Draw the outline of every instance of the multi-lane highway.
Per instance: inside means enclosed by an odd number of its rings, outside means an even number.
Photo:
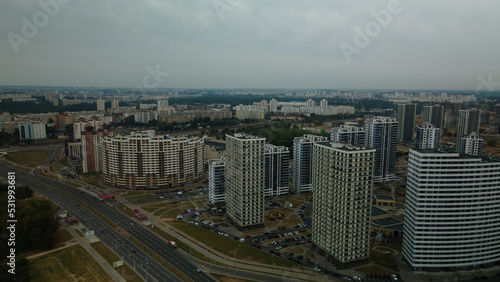
[[[16,171],[16,182],[21,185],[26,185],[35,191],[46,196],[75,216],[82,222],[90,230],[94,230],[96,236],[109,247],[117,251],[126,263],[134,267],[134,259],[137,272],[145,279],[151,281],[181,281],[176,277],[125,237],[92,212],[67,195],[73,196],[92,207],[98,212],[105,216],[171,264],[189,277],[195,281],[215,281],[210,277],[203,273],[196,272],[196,267],[190,263],[175,249],[170,248],[167,242],[143,227],[136,221],[121,213],[111,206],[96,199],[91,195],[71,186],[37,175],[29,174],[21,171],[15,170],[4,163],[0,163],[0,176],[7,176],[8,171]]]

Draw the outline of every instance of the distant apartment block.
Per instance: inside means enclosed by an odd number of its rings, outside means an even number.
[[[398,107],[397,119],[398,123],[398,128],[397,135],[398,141],[403,142],[410,142],[414,140],[415,121],[416,115],[416,104],[399,104]]]
[[[365,141],[365,131],[363,127],[354,126],[346,125],[342,125],[339,127],[333,127],[330,133],[331,137],[330,139],[332,142],[336,142],[353,145],[364,145]]]
[[[460,153],[469,155],[474,156],[481,156],[482,154],[482,149],[484,141],[483,139],[474,132],[469,135],[462,138],[461,145]]]
[[[226,135],[226,205],[227,217],[231,223],[241,230],[263,227],[265,207],[264,208],[265,186],[265,138],[261,138],[237,133],[233,135]]]
[[[320,102],[320,108],[327,108],[328,106],[328,101],[326,99],[322,99]]]
[[[417,125],[416,132],[416,148],[421,149],[433,149],[438,147],[440,143],[440,132],[441,132],[440,128],[437,128],[432,124],[428,122],[425,122],[421,125]]]
[[[345,268],[368,261],[370,252],[370,223],[373,181],[373,166],[375,150],[362,147],[346,145],[338,143],[324,144],[318,144],[314,145],[313,178],[313,190],[312,245],[328,256],[328,260],[340,269]]]
[[[166,100],[158,100],[157,103],[157,109],[160,110],[164,108],[167,108],[169,106],[169,102],[167,98]]]
[[[394,180],[395,167],[396,163],[397,135],[398,122],[394,118],[377,116],[379,117],[368,118],[364,125],[365,133],[365,146],[371,148],[376,149],[374,165],[374,183],[388,182]]]
[[[445,104],[445,117],[443,129],[444,128],[457,130],[457,125],[458,115],[460,107],[460,104],[454,103],[447,103],[449,104]]]
[[[148,110],[157,108],[157,104],[141,104],[143,103],[139,104],[139,109],[142,110]]]
[[[138,123],[147,123],[153,120],[157,120],[159,119],[158,112],[156,111],[138,111],[140,112],[128,113],[124,113],[123,115],[125,118],[131,116],[135,117],[134,118],[134,121]]]
[[[273,99],[270,100],[270,112],[272,112],[276,113],[278,110],[278,105],[277,100],[273,98]]]
[[[104,100],[101,98],[100,97],[97,101],[97,111],[105,111],[105,100]]]
[[[23,140],[27,139],[36,140],[46,139],[46,132],[45,123],[43,122],[25,122],[27,123],[22,123],[18,125],[20,139]]]
[[[239,105],[234,107],[235,113],[236,118],[241,120],[246,119],[257,119],[261,120],[265,119],[265,115],[268,111],[268,110],[267,106],[244,105],[243,105]]]
[[[293,143],[293,158],[292,171],[293,169],[292,190],[296,193],[304,193],[312,191],[312,171],[313,151],[313,147],[315,143],[320,143],[327,144],[328,142],[327,136],[325,137],[307,134],[302,137],[295,137]]]
[[[198,138],[189,138],[182,136],[171,137],[167,135],[156,135],[154,130],[142,132],[133,132],[125,137],[121,135],[104,137],[101,146],[103,180],[108,186],[127,189],[160,189],[181,187],[188,183],[192,183],[204,176],[203,147],[203,140]]]
[[[462,147],[462,138],[473,133],[479,134],[480,120],[481,111],[477,109],[472,109],[468,110],[459,110],[457,129],[456,140],[456,151],[459,152]]]
[[[436,128],[442,129],[444,124],[444,106],[435,105],[433,106],[423,106],[422,111],[422,124],[426,122],[430,123],[431,124]]]
[[[111,108],[112,112],[118,111],[120,107],[119,104],[119,98],[115,97],[113,97],[111,101]]]
[[[448,271],[458,269],[471,270],[480,267],[492,266],[500,261],[500,225],[497,218],[500,213],[500,160],[468,156],[457,153],[431,150],[415,150],[411,149],[409,153],[409,162],[407,178],[405,218],[403,244],[403,259],[410,267],[420,271]]]
[[[314,100],[310,99],[309,98],[306,102],[306,106],[309,107],[314,107],[315,105],[315,104]]]
[[[289,192],[289,179],[290,153],[287,147],[281,146],[277,146],[269,144],[265,144],[265,197],[273,197],[287,195]]]
[[[218,159],[213,159],[208,161],[208,172],[209,188],[208,186],[209,194],[209,201],[213,204],[221,203],[225,202],[225,197],[226,193],[225,188],[225,176],[226,166],[225,157],[222,157]]]

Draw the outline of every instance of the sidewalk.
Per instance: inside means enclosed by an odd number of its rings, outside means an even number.
[[[74,228],[68,228],[68,230],[78,242],[103,268],[114,281],[126,282],[125,281],[125,280],[112,266],[108,264],[96,250],[91,246],[90,247],[90,242],[86,237],[82,237],[74,231]],[[98,240],[94,240],[92,241],[96,241]]]
[[[321,273],[317,273],[296,269],[289,269],[279,266],[274,266],[232,258],[212,249],[208,246],[185,233],[165,223],[157,216],[151,214],[149,218],[152,223],[154,222],[154,228],[159,228],[186,244],[206,257],[206,263],[210,263],[212,261],[237,268],[283,277],[284,276],[299,279],[317,281],[330,281],[335,278]],[[126,205],[130,208],[134,208],[128,202]]]

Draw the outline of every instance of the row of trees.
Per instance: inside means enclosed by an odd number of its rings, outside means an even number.
[[[279,124],[274,126],[268,125],[261,127],[252,126],[244,128],[240,131],[247,133],[260,136],[265,137],[267,142],[274,145],[281,146],[289,147],[290,149],[293,145],[293,138],[302,136],[305,134],[313,134],[322,136],[329,137],[329,132],[319,133],[312,133],[309,131],[301,130],[295,125],[292,127],[290,122],[284,121]]]
[[[59,222],[56,215],[58,207],[50,201],[33,197],[33,191],[27,187],[19,186],[16,189],[16,217],[17,221],[16,226],[16,244],[15,248],[17,253],[35,248],[50,249],[57,243],[57,233],[59,229]],[[9,234],[7,227],[7,223],[8,215],[7,208],[0,209],[0,233]],[[0,202],[4,203],[8,203],[8,184],[0,184]],[[9,247],[5,241],[7,239],[0,239],[0,256],[5,258],[8,254]]]

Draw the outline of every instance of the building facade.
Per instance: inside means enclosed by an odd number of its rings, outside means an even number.
[[[247,119],[257,119],[261,120],[265,119],[265,116],[268,111],[268,107],[266,106],[244,105],[239,105],[234,107],[235,113],[235,117],[242,120]]]
[[[95,130],[91,127],[88,127],[86,131],[81,132],[80,136],[81,138],[81,150],[82,158],[81,156],[82,163],[83,173],[100,172],[101,170],[101,143],[103,136],[109,135],[107,131],[99,130]]]
[[[331,133],[331,141],[334,142],[343,143],[353,145],[364,145],[365,141],[365,131],[363,127],[344,125],[339,126],[341,127],[336,127],[332,128]]]
[[[209,200],[212,204],[223,203],[225,202],[225,176],[226,166],[225,157],[222,157],[218,159],[213,159],[208,161],[208,165],[209,195]]]
[[[365,146],[371,148],[376,149],[375,155],[374,174],[374,182],[376,183],[393,181],[395,176],[395,171],[396,159],[398,123],[395,119],[387,117],[374,117],[366,120],[364,128],[365,130]]]
[[[468,110],[461,110],[459,111],[457,127],[456,142],[456,151],[459,152],[462,147],[462,138],[473,133],[479,134],[480,120],[481,111],[477,109],[472,109]]]
[[[46,132],[45,123],[43,122],[28,122],[24,123],[18,124],[19,134],[21,140],[29,139],[33,140],[37,140],[46,139]]]
[[[104,100],[101,98],[100,97],[97,101],[97,111],[105,111],[105,100]]]
[[[131,189],[160,189],[181,187],[188,183],[196,182],[204,176],[203,149],[203,140],[198,138],[189,138],[182,136],[171,137],[167,135],[155,135],[154,130],[143,132],[133,132],[127,136],[108,136],[103,138],[101,146],[103,179],[107,185],[118,188]]]
[[[422,111],[422,123],[423,123],[427,122],[431,124],[436,128],[442,129],[444,124],[444,106],[435,105],[433,106],[423,106]]]
[[[345,145],[337,143],[329,144],[314,144],[313,187],[312,241],[314,246],[329,256],[329,260],[340,268],[345,268],[368,261],[370,250],[370,231],[373,178],[373,165],[375,150],[362,147]]]
[[[416,132],[416,148],[421,149],[433,149],[438,147],[440,143],[440,132],[441,132],[440,128],[437,128],[432,124],[428,122],[425,122],[421,125],[417,125]]]
[[[403,259],[415,270],[452,270],[474,269],[481,266],[487,266],[500,261],[500,223],[499,219],[500,211],[500,162],[490,159],[475,157],[465,156],[455,152],[438,152],[434,150],[415,150],[411,149],[409,153],[409,160],[403,245]]]
[[[289,152],[287,147],[281,146],[277,146],[269,144],[265,144],[265,197],[273,197],[287,195],[289,191],[290,152]]]
[[[228,220],[239,229],[243,230],[262,227],[264,223],[264,213],[265,209],[264,205],[265,189],[265,138],[261,138],[237,133],[234,136],[230,135],[226,135],[226,149],[227,153],[226,160],[226,209]]]
[[[273,98],[272,100],[271,98],[269,105],[270,103],[270,112],[272,112],[276,113],[278,110],[278,105],[277,100]]]
[[[307,134],[301,137],[294,138],[293,145],[293,162],[292,167],[293,173],[292,186],[292,190],[296,193],[304,193],[312,191],[312,171],[313,151],[313,147],[314,143],[322,143],[327,144],[329,140],[325,137]]]
[[[415,121],[416,115],[416,104],[399,104],[398,107],[397,119],[398,123],[398,128],[397,135],[398,141],[403,142],[410,142],[414,140]]]
[[[462,138],[461,145],[460,153],[469,155],[474,156],[481,156],[482,154],[482,149],[484,141],[483,139],[474,132],[469,135]]]

